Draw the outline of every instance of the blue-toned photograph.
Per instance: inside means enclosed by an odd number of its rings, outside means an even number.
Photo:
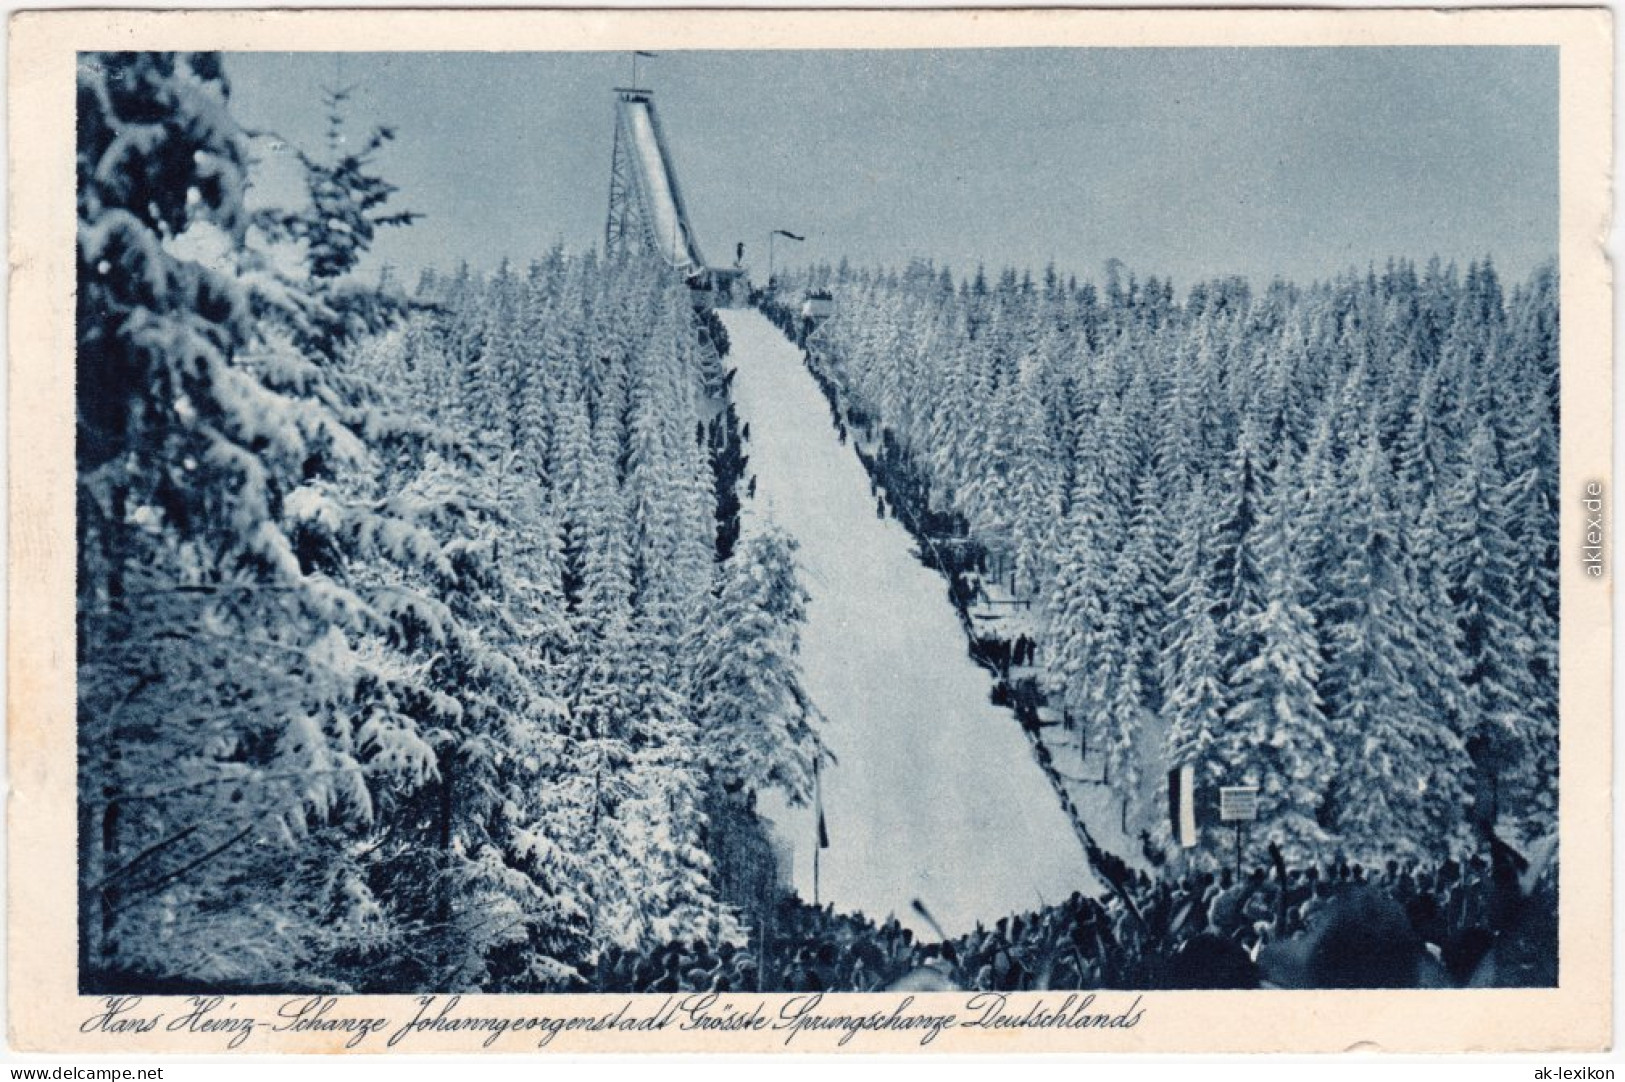
[[[77,68],[76,458],[79,988],[84,994],[676,993],[1554,987],[1558,982],[1559,311],[1558,48],[1433,46],[489,53],[80,53]]]

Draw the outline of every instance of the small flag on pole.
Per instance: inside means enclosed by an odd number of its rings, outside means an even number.
[[[813,764],[814,774],[814,802],[817,824],[817,837],[813,857],[813,890],[815,907],[821,907],[820,878],[820,850],[829,847],[829,840],[823,811],[821,790],[820,761],[822,750],[815,751]]]
[[[815,788],[814,799],[817,823],[817,847],[822,849],[831,847],[822,803],[821,784],[821,776],[818,760],[815,756],[814,769]]]
[[[656,54],[647,51],[639,50],[634,50],[632,57],[632,88],[636,88],[638,84],[638,58],[655,58]]]

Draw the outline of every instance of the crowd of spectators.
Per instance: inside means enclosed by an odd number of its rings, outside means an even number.
[[[644,954],[610,950],[583,977],[589,990],[648,993],[695,991],[862,992],[904,989],[1014,991],[1077,989],[1332,988],[1551,986],[1556,982],[1556,866],[1546,846],[1533,863],[1495,839],[1488,855],[1424,866],[1393,860],[1373,869],[1345,861],[1289,868],[1273,848],[1271,868],[1254,868],[1237,878],[1230,870],[1154,877],[1114,862],[1100,869],[1112,888],[1094,897],[1080,892],[1052,906],[945,939],[917,935],[893,916],[882,922],[785,899],[773,917],[773,934],[748,949],[729,944],[673,943]]]

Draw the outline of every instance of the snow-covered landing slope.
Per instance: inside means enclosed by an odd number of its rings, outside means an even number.
[[[890,913],[924,933],[909,904],[921,898],[950,935],[1099,886],[1065,817],[1012,715],[989,704],[990,676],[972,663],[943,579],[914,559],[911,538],[894,519],[878,519],[869,481],[851,448],[838,442],[828,408],[795,348],[758,311],[720,311],[732,345],[735,405],[750,430],[748,470],[759,478],[755,498],[745,503],[745,531],[769,517],[799,540],[804,581],[812,596],[803,644],[804,686],[828,720],[822,735],[840,762],[823,772],[824,809],[832,847],[821,853],[821,899],[842,911],[857,909],[881,920]],[[767,800],[763,808],[793,849],[797,891],[811,901],[815,828],[812,811]]]

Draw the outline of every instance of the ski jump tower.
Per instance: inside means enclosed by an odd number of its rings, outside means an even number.
[[[615,88],[615,127],[608,214],[605,231],[605,252],[612,259],[632,252],[656,255],[691,286],[698,303],[728,305],[745,290],[743,267],[708,267],[694,236],[650,89]]]

